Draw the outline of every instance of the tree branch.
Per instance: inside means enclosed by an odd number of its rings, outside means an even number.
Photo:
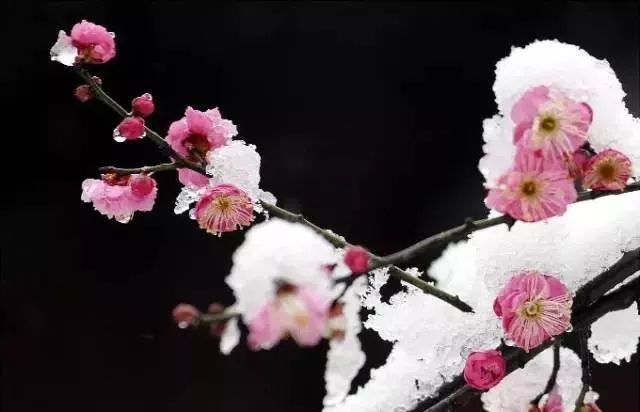
[[[557,377],[560,366],[560,349],[561,347],[560,342],[555,342],[553,346],[553,366],[551,374],[543,391],[535,398],[530,403],[537,406],[541,398],[546,394],[551,392],[556,384]]]
[[[151,166],[145,166],[137,168],[122,168],[110,166],[101,167],[98,169],[100,173],[115,173],[119,175],[142,174],[147,174],[157,172],[165,171],[176,170],[176,166],[175,163],[165,163]]]
[[[513,347],[500,347],[507,362],[507,374],[525,366],[527,362],[556,342],[560,343],[565,338],[579,333],[607,313],[624,309],[640,298],[640,277],[614,291],[605,295],[606,291],[601,294],[599,298],[590,305],[576,306],[572,318],[573,330],[556,337],[553,341],[549,340],[527,353],[521,349]],[[472,398],[482,393],[466,385],[463,376],[459,374],[451,383],[443,385],[440,390],[438,396],[424,400],[415,407],[411,412],[441,412],[448,411],[450,407],[464,405]],[[580,288],[577,294],[586,293],[582,291],[596,287],[588,282]],[[604,273],[611,273],[609,270]]]
[[[447,293],[427,282],[395,266],[390,266],[389,270],[389,274],[420,289],[424,292],[446,302],[464,312],[473,312],[473,308],[457,297]],[[336,247],[347,248],[345,247],[353,246],[342,237],[328,230],[323,229],[306,219],[303,215],[290,212],[275,205],[262,202],[263,207],[272,215],[288,221],[304,224],[319,233],[326,239]],[[388,265],[380,264],[381,258],[373,253],[369,253],[370,259],[374,268]]]
[[[503,215],[498,217],[476,220],[469,219],[463,224],[431,236],[420,241],[404,249],[389,255],[380,258],[377,265],[372,267],[372,270],[380,266],[404,264],[408,263],[413,259],[422,254],[445,245],[452,242],[464,239],[470,234],[477,231],[502,224],[512,225],[516,222],[513,218],[507,215]],[[588,191],[580,192],[576,202],[591,200],[605,196],[622,194],[640,190],[640,182],[636,182],[629,185],[622,191],[617,192],[609,191]]]
[[[393,266],[389,269],[389,274],[420,289],[424,292],[444,301],[464,312],[473,312],[472,308],[456,296],[451,295],[397,267]],[[304,224],[317,232],[336,247],[346,247],[351,245],[342,238],[329,230],[323,229],[304,218],[301,214],[296,214],[272,204],[262,202],[263,206],[270,214],[292,222]],[[158,146],[162,153],[173,159],[176,167],[182,167],[190,169],[207,176],[205,168],[190,161],[178,153],[156,132],[145,125],[147,136]],[[127,111],[104,91],[101,86],[94,81],[91,75],[85,68],[74,66],[79,75],[90,87],[96,98],[108,106],[122,117],[130,116]],[[381,258],[371,253],[370,257],[373,262],[378,262]],[[132,170],[136,173],[140,169],[119,169],[125,172]],[[105,170],[118,170],[112,167]]]

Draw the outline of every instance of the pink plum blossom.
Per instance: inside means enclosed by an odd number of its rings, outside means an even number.
[[[590,189],[614,191],[623,190],[626,186],[627,182],[632,174],[632,164],[628,157],[616,150],[610,149],[606,149],[589,160],[585,167],[584,181],[584,185]]]
[[[592,110],[587,104],[574,101],[559,90],[544,86],[540,86],[527,91],[516,103],[512,108],[511,117],[515,124],[513,138],[516,145],[522,150],[539,151],[543,157],[552,157],[561,160],[564,154],[571,154],[586,142],[588,130],[592,121]]]
[[[467,359],[464,370],[464,380],[472,387],[479,390],[486,390],[491,388],[498,384],[506,374],[506,362],[501,353],[496,350],[491,350],[482,352],[472,352]]]
[[[87,203],[91,202],[96,210],[107,217],[112,218],[122,223],[127,223],[136,211],[149,211],[153,208],[157,192],[156,184],[154,179],[148,176],[139,175],[121,176],[114,174],[104,174],[101,179],[86,179],[82,184],[82,200]]]
[[[348,266],[352,273],[356,274],[360,274],[366,272],[368,268],[369,264],[369,252],[364,248],[360,246],[351,246],[346,249],[344,257],[344,263]]]
[[[494,311],[498,317],[502,318],[502,325],[507,337],[514,341],[517,346],[523,348],[526,352],[538,346],[550,338],[565,332],[570,325],[572,299],[565,285],[553,276],[533,271],[525,271],[514,276],[508,281],[494,301]]]
[[[78,55],[77,60],[82,63],[89,63],[98,64],[105,63],[115,57],[116,49],[113,33],[107,31],[105,27],[83,20],[81,22],[74,25],[70,33],[71,43],[77,50]]]
[[[221,235],[222,233],[234,231],[250,225],[254,219],[253,208],[253,204],[245,192],[232,185],[226,184],[222,184],[212,187],[208,187],[196,205],[195,210],[195,216],[201,228],[214,235]]]
[[[176,152],[192,161],[200,164],[206,161],[207,153],[226,144],[231,138],[237,134],[237,129],[231,121],[224,119],[217,108],[211,109],[204,112],[188,107],[183,118],[174,122],[170,126],[166,140]],[[179,174],[179,180],[184,185],[197,188],[206,186],[208,178],[188,169],[180,169]]]
[[[134,98],[131,103],[133,115],[143,117],[148,117],[154,112],[155,108],[154,102],[151,94],[146,93],[141,96]]]
[[[145,123],[143,119],[139,117],[127,117],[121,121],[121,122],[114,130],[113,135],[114,139],[118,142],[123,142],[127,140],[133,140],[141,138],[145,136]]]
[[[532,152],[520,152],[516,155],[515,164],[512,169],[499,178],[497,186],[491,188],[485,201],[488,207],[509,215],[515,219],[530,222],[542,220],[552,216],[562,215],[566,210],[567,205],[573,202],[578,198],[573,181],[564,165],[560,162],[549,158],[543,158]]]
[[[326,331],[331,301],[308,287],[301,287],[285,284],[280,287],[274,299],[265,304],[261,310],[249,322],[249,335],[248,339],[249,345],[254,350],[271,348],[286,336],[290,336],[301,346],[313,346],[319,343]]]

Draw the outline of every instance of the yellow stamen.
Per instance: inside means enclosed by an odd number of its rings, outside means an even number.
[[[546,116],[541,119],[540,123],[540,129],[548,133],[550,133],[556,130],[557,126],[557,121],[554,117],[550,116]]]
[[[537,191],[537,186],[535,182],[533,181],[527,181],[522,184],[520,191],[526,196],[529,197],[536,195]]]

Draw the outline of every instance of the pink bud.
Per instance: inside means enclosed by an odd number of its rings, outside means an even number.
[[[93,94],[89,85],[85,84],[82,85],[78,86],[77,86],[74,92],[74,96],[81,102],[86,102],[92,99],[93,98]]]
[[[366,272],[368,268],[369,264],[369,252],[364,248],[360,246],[350,246],[346,251],[344,258],[345,263],[354,274],[358,274]]]
[[[467,359],[464,370],[464,380],[472,387],[479,390],[486,390],[491,388],[498,384],[505,375],[506,367],[506,362],[501,353],[495,349],[483,352],[472,352]]]
[[[132,111],[134,115],[143,117],[147,117],[151,115],[155,110],[155,106],[153,102],[151,94],[146,93],[141,96],[137,97],[132,100]]]
[[[174,309],[172,313],[174,320],[177,324],[179,328],[183,329],[197,324],[200,313],[197,308],[191,305],[187,304],[178,304]]]
[[[145,123],[143,119],[139,117],[127,117],[120,123],[114,131],[114,139],[119,142],[121,142],[125,140],[129,140],[141,138],[145,135]]]
[[[131,191],[133,195],[137,197],[142,198],[150,194],[156,186],[156,181],[151,177],[147,175],[143,174],[139,174],[131,177],[130,182],[131,187]]]

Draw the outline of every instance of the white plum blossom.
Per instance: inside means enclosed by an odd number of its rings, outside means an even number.
[[[52,61],[56,61],[64,65],[69,66],[73,66],[75,62],[78,55],[77,47],[73,46],[71,37],[67,35],[65,31],[61,30],[60,29],[57,40],[50,50],[50,56]]]
[[[332,294],[332,281],[326,267],[336,263],[336,257],[333,246],[320,235],[306,226],[274,218],[254,226],[247,232],[244,242],[233,254],[233,265],[226,281],[233,291],[236,298],[236,309],[245,322],[249,322],[266,303],[275,297],[278,282],[285,282],[296,286],[301,285],[310,287],[319,295],[329,298]]]

